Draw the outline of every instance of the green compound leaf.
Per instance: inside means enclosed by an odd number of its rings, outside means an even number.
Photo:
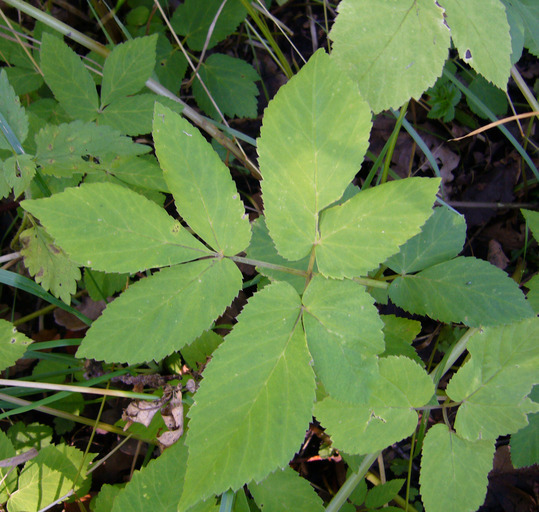
[[[524,34],[524,44],[533,55],[539,58],[539,32],[537,22],[539,18],[539,6],[535,0],[503,0],[507,10],[512,14],[519,17],[521,21]]]
[[[466,224],[463,216],[456,213],[445,207],[438,207],[424,225],[420,233],[406,242],[397,254],[388,259],[385,264],[394,271],[401,274],[412,273],[453,258],[459,254],[464,244],[466,235]]]
[[[213,24],[223,0],[187,0],[177,8],[171,20],[172,27],[178,35],[186,36],[189,47],[193,50],[200,51],[205,45],[208,33],[212,30],[208,45],[211,48],[232,33],[245,18],[247,13],[240,0],[227,0],[214,25]]]
[[[129,282],[129,274],[106,273],[89,269],[85,269],[84,276],[84,285],[90,297],[93,301],[105,300],[109,297],[125,288]]]
[[[531,210],[521,209],[521,211],[528,225],[528,226],[532,233],[534,238],[539,241],[539,212],[533,211]]]
[[[11,493],[16,489],[18,476],[17,471],[13,471],[11,467],[0,467],[0,479],[2,479],[2,485],[0,488],[0,502],[6,503]],[[0,431],[0,460],[4,460],[16,456],[16,451],[6,434],[2,431]],[[0,323],[0,327],[3,321],[3,319]]]
[[[215,53],[208,57],[199,70],[199,76],[217,104],[222,114],[231,117],[241,117],[254,118],[257,114],[257,101],[258,89],[254,82],[260,79],[259,75],[250,64],[241,59],[222,54]],[[219,115],[197,77],[193,84],[193,93],[198,106],[207,114],[215,119],[220,119]]]
[[[163,173],[154,156],[143,156],[139,157],[127,156],[116,156],[106,162],[107,171],[123,182],[136,187],[163,192],[169,192],[168,187],[163,177]]]
[[[326,279],[320,276],[314,276],[303,296],[304,312],[303,321],[309,349],[313,358],[316,372],[328,393],[335,399],[352,403],[365,403],[378,376],[378,360],[375,356],[384,350],[384,340],[382,332],[383,324],[374,305],[374,299],[366,292],[364,287],[352,281],[347,280],[341,281]]]
[[[157,34],[153,34],[152,36],[134,39],[115,46],[105,61],[101,86],[101,107],[110,103],[115,99],[134,94],[140,91],[151,74],[155,66]]]
[[[146,512],[150,510],[158,510],[162,512],[176,512],[179,500],[181,495],[187,455],[187,449],[181,440],[164,451],[158,458],[153,460],[145,467],[139,471],[135,471],[132,478],[123,489],[119,491],[112,506],[111,512]]]
[[[511,436],[510,448],[511,454],[511,460],[514,467],[519,468],[539,464],[539,413],[527,415],[529,424]],[[530,399],[535,402],[539,402],[539,385],[535,385],[530,395]]]
[[[20,96],[33,92],[40,88],[44,83],[43,77],[33,69],[30,68],[14,67],[4,68],[7,74],[9,81],[17,95]]]
[[[361,405],[346,403],[328,397],[315,405],[315,416],[328,431],[336,447],[350,454],[365,454],[380,450],[412,434],[417,425],[418,416],[412,407],[421,407],[430,400],[434,392],[434,385],[427,373],[416,363],[408,358],[393,356],[379,360],[379,375],[376,380],[377,386],[371,393],[367,403]]]
[[[319,270],[325,275],[337,278],[365,275],[398,250],[399,246],[418,233],[421,227],[432,214],[432,206],[440,183],[438,179],[422,178],[408,178],[403,180],[394,181],[362,191],[342,205],[331,208],[323,213],[320,228],[320,241],[316,248],[316,253]]]
[[[533,312],[517,284],[501,270],[485,261],[469,257],[460,257],[428,268],[415,275],[402,276],[394,280],[389,289],[389,296],[396,305],[412,313],[424,315],[446,323],[459,322],[472,327],[507,324],[532,316]]]
[[[81,274],[78,266],[71,261],[64,251],[56,246],[51,236],[39,225],[28,229],[20,234],[20,241],[23,247],[20,252],[24,259],[24,263],[30,274],[43,288],[62,300],[70,305],[71,295],[77,291],[77,281],[81,279]]]
[[[112,485],[108,484],[103,484],[100,489],[98,494],[92,499],[91,504],[91,508],[92,512],[111,512],[114,505],[114,501],[123,488],[123,484],[116,484]]]
[[[26,138],[28,131],[28,117],[20,103],[19,99],[9,82],[5,69],[0,70],[0,113],[5,119],[14,134],[17,138],[19,144],[23,144]],[[0,149],[13,151],[12,146],[0,130]]]
[[[412,343],[421,330],[421,322],[400,317],[393,315],[380,315],[384,325],[383,331],[385,342],[385,350],[381,356],[383,357],[391,355],[403,355],[411,359],[424,366],[423,362],[412,345]]]
[[[394,479],[374,487],[368,491],[365,501],[365,506],[371,509],[377,508],[387,504],[397,496],[405,481],[405,479]]]
[[[62,444],[57,446],[51,445],[42,448],[34,459],[26,463],[20,474],[18,488],[11,496],[8,502],[8,511],[13,512],[37,512],[63,496],[75,485],[75,489],[80,488],[92,457],[84,458],[84,454],[76,448]]]
[[[147,153],[150,148],[144,145],[135,143],[128,137],[122,135],[117,131],[107,126],[98,126],[93,123],[84,123],[78,120],[74,122],[57,126],[53,125],[46,125],[36,136],[36,163],[41,166],[42,172],[59,177],[69,177],[75,172],[80,173],[91,172],[104,167],[95,161],[96,158],[100,163],[105,157],[128,156],[133,156]]]
[[[332,57],[336,60],[340,68],[358,83],[360,91],[375,113],[391,107],[396,109],[411,97],[419,98],[424,91],[433,85],[442,72],[450,43],[449,31],[444,22],[442,9],[431,0],[343,0],[339,5],[339,14],[330,33],[330,38],[334,41]]]
[[[100,114],[98,118],[99,123],[104,124],[131,136],[135,136],[150,133],[152,129],[152,121],[154,105],[157,98],[154,94],[146,94],[142,93],[133,96],[123,97],[114,100],[111,104],[107,105]]]
[[[90,74],[76,53],[63,42],[60,38],[44,33],[41,48],[41,67],[46,82],[61,105],[73,118],[89,121],[97,116],[99,101],[94,81]]]
[[[488,480],[487,476],[491,468],[495,449],[494,440],[489,440],[473,442],[463,439],[448,429],[446,425],[440,423],[430,428],[424,440],[421,464],[420,485],[420,490],[425,509],[429,512],[475,512],[484,501],[487,489]]]
[[[0,319],[0,372],[15,364],[18,359],[22,357],[28,348],[28,347],[33,341],[25,336],[24,334],[18,332],[13,324],[5,320]]]
[[[125,362],[133,364],[154,360],[158,361],[192,341],[204,331],[211,327],[212,323],[234,299],[241,288],[242,276],[236,265],[229,260],[204,260],[163,269],[159,272],[130,286],[122,295],[110,304],[99,319],[95,321],[80,345],[77,356],[113,362]]]
[[[261,216],[252,223],[252,237],[250,245],[247,251],[247,257],[255,260],[280,266],[300,270],[306,273],[309,263],[309,256],[297,261],[292,262],[279,255],[270,236],[265,222],[265,218]],[[260,266],[256,268],[262,275],[266,276],[271,280],[285,281],[292,285],[298,293],[302,294],[305,288],[306,276],[291,274],[277,269]]]
[[[537,274],[524,284],[529,290],[527,297],[528,302],[536,314],[539,314],[539,274]]]
[[[118,185],[97,183],[83,185],[78,188],[70,188],[49,198],[22,201],[22,207],[40,220],[48,232],[73,261],[87,267],[107,272],[128,273],[190,261],[209,254],[208,250],[160,207],[137,193]]]
[[[314,374],[310,365],[310,356],[301,324],[301,301],[294,289],[287,283],[277,282],[269,285],[252,297],[239,316],[237,325],[215,352],[204,373],[204,378],[189,413],[191,419],[186,443],[189,447],[189,460],[180,510],[184,510],[192,503],[231,488],[235,490],[251,480],[259,481],[277,468],[285,467],[304,438],[305,430],[311,419],[315,390]]]
[[[467,346],[471,359],[454,376],[447,387],[447,394],[453,401],[462,402],[458,410],[454,428],[461,437],[474,441],[480,439],[495,439],[499,436],[514,433],[527,424],[526,413],[530,411],[530,404],[525,398],[530,392],[537,379],[537,368],[539,364],[539,318],[535,317],[509,326],[486,328],[471,337]]]
[[[248,487],[257,505],[261,510],[270,511],[293,512],[322,512],[325,510],[322,500],[316,493],[313,488],[306,479],[300,477],[297,472],[288,467],[270,474],[265,480],[259,483],[250,483]]]
[[[179,115],[157,103],[155,107],[154,128],[153,133],[157,157],[164,171],[164,178],[175,199],[176,207],[181,216],[198,235],[217,251],[229,255],[234,255],[242,251],[248,246],[251,234],[248,218],[234,183],[227,168],[216,153],[195,127]]]
[[[459,0],[443,0],[439,2],[445,10],[446,20],[450,28],[452,39],[459,52],[461,58],[483,76],[502,90],[506,89],[511,67],[510,57],[512,49],[508,23],[504,6],[499,0],[481,0],[470,2]]]
[[[24,154],[19,154],[11,157],[4,161],[3,166],[4,178],[7,183],[13,190],[14,197],[17,198],[28,188],[35,174],[36,168],[34,157],[32,155]]]
[[[290,260],[299,260],[308,254],[317,238],[319,212],[340,198],[358,170],[367,148],[371,124],[371,116],[368,106],[359,94],[355,85],[337,69],[331,59],[323,50],[319,50],[293,79],[282,87],[266,109],[258,145],[260,171],[263,177],[262,188],[267,226],[280,255]]]
[[[184,346],[181,350],[181,356],[187,365],[194,370],[198,370],[198,364],[202,365],[206,363],[208,357],[212,355],[216,348],[224,341],[223,337],[211,330],[210,331],[206,331],[192,342]]]

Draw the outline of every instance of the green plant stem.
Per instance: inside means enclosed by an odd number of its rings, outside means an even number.
[[[303,277],[307,277],[307,272],[297,269],[287,267],[266,262],[238,256],[233,256],[228,258],[238,263],[242,263],[258,267],[271,269],[280,271],[291,274],[298,275]]]
[[[389,283],[385,281],[369,278],[364,278],[358,277],[360,278],[353,278],[353,281],[357,282],[359,284],[369,287],[375,288],[386,289],[389,287]]]
[[[539,103],[533,93],[529,88],[515,66],[511,67],[511,75],[516,84],[528,103],[530,107],[533,111],[538,112],[539,110]]]
[[[122,429],[106,423],[100,422],[96,424],[95,420],[79,416],[45,406],[38,406],[33,409],[44,413],[69,420],[92,427],[98,428],[108,432],[124,436],[130,435],[135,438],[151,444],[157,444],[156,439],[147,439],[132,433],[124,432]],[[31,406],[32,402],[2,393],[0,393],[0,400],[22,406]]]
[[[98,388],[73,385],[58,384],[42,382],[33,382],[4,379],[0,379],[0,386],[27,388],[42,390],[65,391],[100,395],[105,396],[112,396],[131,399],[154,400],[158,400],[160,397],[156,395],[132,392],[120,390],[115,390]]]
[[[363,479],[371,466],[377,459],[381,451],[372,453],[366,455],[360,465],[357,472],[350,475],[333,498],[326,508],[326,512],[335,512],[339,511],[356,487]]]
[[[151,78],[146,81],[146,87],[155,93],[169,98],[183,106],[182,114],[202,129],[232,153],[246,166],[255,178],[262,179],[258,169],[245,155],[242,150],[227,137],[216,127],[169,90]],[[110,52],[105,46],[97,42],[66,24],[58,20],[46,13],[30,5],[23,0],[5,0],[5,3],[25,13],[92,51],[106,58]]]
[[[238,263],[242,263],[262,268],[266,268],[276,270],[295,275],[306,277],[309,275],[309,271],[305,271],[266,262],[238,256],[233,256],[228,258]],[[388,289],[389,283],[370,278],[357,277],[353,279],[357,283],[365,286],[384,289]],[[318,273],[312,273],[312,275],[318,275]]]
[[[388,149],[384,163],[383,171],[382,172],[381,183],[385,183],[387,180],[390,165],[392,157],[394,153],[399,132],[400,132],[404,118],[406,114],[409,102],[406,102],[401,108],[395,126],[391,135]]]

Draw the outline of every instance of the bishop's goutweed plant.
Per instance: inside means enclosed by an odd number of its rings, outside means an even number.
[[[483,501],[497,437],[521,431],[538,407],[528,396],[537,380],[539,321],[517,284],[502,271],[481,259],[459,256],[465,240],[464,217],[436,203],[441,179],[412,177],[361,190],[351,184],[366,154],[373,112],[395,107],[426,90],[441,73],[451,36],[462,57],[493,82],[505,86],[510,68],[511,42],[503,5],[496,0],[478,2],[480,12],[488,4],[496,30],[496,44],[489,48],[482,33],[470,35],[462,17],[476,7],[452,1],[438,2],[419,0],[411,2],[343,2],[333,31],[334,53],[318,50],[267,106],[257,147],[265,215],[250,223],[239,193],[224,163],[195,126],[155,97],[139,99],[154,104],[152,132],[158,164],[148,154],[150,146],[135,143],[124,134],[144,133],[144,125],[122,129],[121,106],[139,92],[154,67],[155,37],[138,39],[116,48],[105,63],[100,93],[74,53],[61,40],[44,33],[41,60],[46,82],[71,119],[64,123],[42,125],[25,152],[6,142],[2,149],[16,149],[4,163],[5,187],[28,197],[21,204],[31,225],[20,236],[30,270],[49,289],[68,302],[81,266],[96,277],[148,273],[123,291],[92,324],[77,350],[77,358],[132,365],[160,361],[199,342],[244,286],[238,264],[251,264],[268,280],[249,299],[232,330],[213,352],[189,411],[185,436],[139,473],[124,490],[117,490],[111,511],[140,510],[160,502],[166,510],[216,510],[215,496],[236,494],[236,510],[247,510],[245,483],[254,502],[266,510],[323,511],[324,504],[307,482],[287,467],[314,416],[330,435],[334,447],[358,464],[348,482],[357,483],[381,450],[414,434],[421,419],[422,446],[420,492],[427,512],[476,510]],[[431,375],[411,345],[419,322],[380,313],[375,305],[388,299],[408,312],[467,327]],[[2,71],[0,87],[15,107],[7,109],[9,122],[21,144],[32,125]],[[420,46],[405,63],[398,51],[372,34],[368,49],[358,21],[387,34],[402,34],[407,45]],[[466,349],[469,357],[443,389],[439,381]],[[162,207],[159,191],[171,193],[178,216],[172,216]],[[399,81],[380,78],[391,54]],[[424,431],[430,411],[441,409],[445,420]],[[351,484],[326,507],[336,511],[353,489]],[[134,80],[128,70],[135,59],[145,72]],[[64,83],[69,75],[78,77],[79,94]],[[9,511],[26,510],[13,493]],[[504,57],[493,67],[488,62],[496,50]],[[532,227],[535,213],[527,212]]]

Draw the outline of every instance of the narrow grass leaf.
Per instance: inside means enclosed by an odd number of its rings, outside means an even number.
[[[62,300],[68,305],[71,301],[71,295],[77,291],[77,283],[81,278],[81,274],[77,265],[71,261],[64,251],[55,245],[51,236],[41,226],[34,226],[22,232],[19,237],[22,247],[20,252],[24,259],[24,263],[30,274],[43,288]]]
[[[91,325],[91,320],[77,310],[61,301],[44,290],[42,287],[32,280],[25,277],[17,273],[8,271],[0,268],[0,283],[15,287],[16,288],[40,298],[70,313],[87,325]]]
[[[198,70],[200,78],[216,102],[222,114],[231,117],[243,117],[254,118],[257,114],[257,104],[258,88],[254,83],[261,79],[252,65],[241,59],[222,54],[215,53],[209,56]],[[203,111],[214,119],[221,120],[218,113],[197,77],[193,84],[193,94],[198,105]]]
[[[338,400],[354,403],[364,403],[368,400],[371,390],[378,377],[377,355],[384,350],[384,340],[382,332],[383,324],[374,305],[374,299],[366,292],[364,287],[350,280],[339,281],[316,276],[311,281],[303,296],[304,313],[303,320],[309,349],[313,358],[315,370],[325,388],[332,397]]]
[[[160,207],[151,201],[128,189],[117,185],[96,183],[68,189],[49,198],[25,201],[21,203],[24,209],[39,219],[56,242],[69,256],[72,260],[80,265],[107,272],[131,273],[155,267],[160,267],[192,260],[210,254],[208,250]]]
[[[459,257],[452,260],[432,266],[416,274],[399,277],[392,282],[389,289],[389,296],[396,305],[414,314],[427,315],[434,319],[447,323],[460,322],[472,327],[507,324],[532,316],[533,312],[517,284],[501,270],[485,261],[469,257]]]
[[[206,0],[202,2],[198,0],[187,0],[176,9],[171,19],[172,26],[177,34],[186,37],[187,43],[192,50],[198,51],[202,50],[208,38],[208,34],[211,30],[211,35],[208,42],[208,49],[212,47],[232,33],[245,18],[247,13],[240,0],[228,0],[221,11],[218,17],[216,17],[223,0]]]
[[[449,430],[445,424],[441,423],[430,428],[424,440],[421,463],[420,484],[420,490],[425,509],[429,512],[475,512],[484,501],[487,489],[488,480],[487,476],[491,468],[495,449],[494,440],[472,442],[463,439]]]
[[[99,101],[94,81],[89,72],[81,61],[77,54],[58,37],[44,32],[41,47],[41,67],[46,82],[56,98],[65,110],[74,118],[89,121],[96,118],[99,105]]]
[[[459,254],[464,244],[466,235],[466,224],[463,216],[456,213],[445,207],[438,207],[424,225],[420,233],[406,242],[400,249],[399,253],[389,258],[384,264],[399,274],[412,273],[453,258]]]
[[[358,83],[360,91],[376,114],[387,108],[398,108],[411,97],[419,98],[423,92],[435,83],[436,79],[440,76],[447,57],[450,43],[449,31],[444,22],[442,9],[433,0],[343,0],[339,5],[339,12],[329,37],[334,41],[332,56],[342,70]]]
[[[155,67],[157,34],[146,37],[136,38],[116,45],[105,61],[101,86],[101,107],[107,105],[117,98],[134,94],[141,90]]]
[[[325,510],[322,500],[317,494],[309,482],[303,478],[295,471],[289,467],[285,467],[284,469],[275,471],[260,483],[253,482],[248,485],[250,491],[259,509],[267,511],[294,512],[322,512]]]
[[[238,323],[226,340],[215,352],[204,373],[204,379],[189,412],[190,419],[189,430],[186,442],[189,447],[189,459],[180,510],[185,510],[190,504],[214,494],[219,494],[230,488],[234,491],[251,480],[258,482],[275,469],[286,466],[302,442],[311,417],[315,391],[315,382],[305,338],[301,324],[301,298],[288,283],[277,282],[269,285],[252,297],[239,316]]]
[[[6,70],[2,69],[0,72],[0,114],[2,115],[20,144],[23,144],[28,133],[28,117],[23,106],[22,108],[20,101],[13,88],[8,81]],[[0,131],[0,149],[12,151],[15,149]]]
[[[454,428],[461,437],[474,441],[480,439],[495,439],[499,436],[514,433],[527,425],[526,413],[531,411],[531,404],[524,400],[537,381],[539,361],[539,318],[535,317],[508,326],[485,328],[471,337],[467,346],[471,358],[453,377],[447,387],[447,394],[453,401],[462,402],[458,410]]]
[[[241,288],[242,276],[236,265],[227,259],[215,260],[204,260],[163,269],[159,272],[132,285],[118,298],[110,304],[99,319],[95,321],[80,345],[77,356],[112,362],[142,363],[154,360],[158,361],[192,341],[211,326],[213,322],[233,300]]]
[[[157,157],[163,169],[165,181],[174,197],[177,210],[190,227],[215,250],[227,255],[234,255],[242,251],[248,246],[251,234],[248,218],[238,192],[227,168],[216,153],[193,125],[176,113],[157,103],[155,107],[154,128],[153,133]]]
[[[327,398],[315,405],[315,415],[331,436],[336,447],[350,454],[365,454],[380,450],[412,434],[417,425],[418,415],[412,408],[424,406],[434,394],[434,383],[420,365],[405,357],[390,356],[379,360],[379,375],[376,381],[376,385],[366,403],[359,405]]]
[[[480,0],[473,2],[465,2],[461,0],[444,0],[439,2],[445,10],[446,20],[450,28],[452,39],[459,52],[460,57],[469,65],[491,82],[502,90],[506,89],[510,73],[511,64],[510,59],[512,49],[508,23],[504,6],[499,0]]]
[[[260,171],[263,177],[262,188],[267,226],[279,254],[288,260],[299,260],[308,254],[318,237],[318,221],[320,211],[339,199],[359,169],[367,148],[371,124],[371,116],[368,106],[358,93],[357,88],[346,76],[341,73],[324,50],[318,50],[298,74],[282,87],[266,109],[258,147]]]
[[[18,359],[22,357],[28,348],[28,347],[33,341],[17,331],[14,325],[10,322],[0,319],[0,372],[15,364]]]
[[[316,248],[316,255],[319,269],[324,275],[337,278],[361,276],[374,269],[383,261],[398,251],[399,246],[418,233],[421,227],[432,214],[432,208],[439,185],[439,179],[421,178],[410,178],[389,183],[362,191],[342,205],[331,208],[323,213],[320,226],[320,240]]]

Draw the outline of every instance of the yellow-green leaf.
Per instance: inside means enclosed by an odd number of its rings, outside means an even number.
[[[242,251],[248,246],[251,234],[248,218],[238,192],[227,168],[213,149],[196,128],[178,114],[156,102],[153,133],[157,155],[164,172],[164,178],[175,199],[176,207],[181,216],[198,235],[217,251],[227,255],[234,255]]]
[[[371,127],[371,116],[368,106],[359,94],[355,85],[339,71],[324,50],[318,50],[298,74],[282,87],[265,112],[258,148],[260,169],[263,177],[262,188],[267,226],[279,254],[289,260],[299,260],[308,254],[318,238],[319,212],[340,198],[360,167],[368,145],[368,139]]]

